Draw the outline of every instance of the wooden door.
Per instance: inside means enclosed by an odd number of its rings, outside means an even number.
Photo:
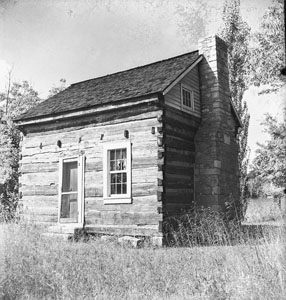
[[[83,157],[68,159],[62,159],[60,162],[60,174],[59,207],[60,205],[59,214],[59,223],[81,223],[83,218],[82,216],[83,204],[83,165]]]

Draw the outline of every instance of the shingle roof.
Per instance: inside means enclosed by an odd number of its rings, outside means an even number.
[[[122,100],[133,98],[164,91],[175,79],[194,63],[199,56],[198,50],[178,56],[143,66],[124,71],[85,81],[73,84],[63,91],[49,98],[33,108],[29,110],[16,119],[19,120],[49,116],[93,107],[99,105]]]

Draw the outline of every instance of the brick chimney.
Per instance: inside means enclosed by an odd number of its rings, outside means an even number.
[[[229,78],[227,48],[225,42],[217,36],[210,36],[199,41],[199,53],[204,56],[199,66],[200,74],[200,80],[202,116],[201,124],[197,132],[195,140],[196,146],[195,187],[195,197],[196,203],[203,206],[207,206],[219,211],[224,210],[225,206],[225,202],[231,198],[238,202],[239,198],[239,182],[238,159],[238,146],[236,136],[239,123],[231,105],[230,98]]]

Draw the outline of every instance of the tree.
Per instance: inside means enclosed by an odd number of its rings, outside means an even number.
[[[285,64],[284,57],[286,58],[284,45],[285,41],[284,31],[283,30],[284,26],[283,5],[281,0],[275,0],[272,4],[266,11],[263,17],[260,27],[260,31],[254,34],[254,45],[251,50],[250,78],[249,82],[258,86],[262,85],[262,93],[277,92],[286,82],[286,77],[281,75],[280,71]],[[282,190],[286,185],[286,102],[283,110],[284,114],[284,120],[280,123],[273,117],[268,114],[263,125],[271,138],[263,144],[259,144],[259,148],[256,152],[256,156],[253,162],[251,174],[252,174],[251,185],[254,181],[255,194],[260,196],[269,193],[269,188],[272,188],[271,194],[275,197],[276,195],[282,196]]]
[[[263,125],[266,127],[265,130],[269,135],[270,139],[263,144],[259,144],[259,149],[257,150],[257,154],[253,162],[253,171],[263,184],[271,183],[278,188],[283,189],[286,185],[286,122],[284,121],[279,123],[276,118],[273,117],[268,114]],[[284,112],[286,115],[286,108],[284,108]]]
[[[236,204],[239,212],[239,216],[242,217],[246,208],[246,182],[249,150],[247,146],[248,131],[250,115],[249,115],[246,101],[243,101],[243,96],[248,87],[248,69],[249,49],[250,27],[243,20],[240,13],[240,0],[234,0],[232,1],[226,1],[224,5],[223,14],[223,20],[224,24],[219,34],[224,40],[228,47],[229,70],[230,82],[230,92],[232,101],[242,122],[242,127],[239,132],[238,136],[239,152],[240,187],[241,196],[240,198],[240,202]]]
[[[49,93],[48,97],[51,97],[57,94],[65,89],[66,89],[66,79],[62,79],[64,78],[60,79],[60,85],[56,87],[54,86],[50,91],[49,89]]]
[[[28,82],[29,81],[24,81],[21,83],[13,82],[12,84],[8,95],[6,111],[6,116],[8,119],[12,119],[17,116],[23,113],[41,101],[41,100],[38,95],[38,94]],[[0,95],[0,97],[6,96],[4,95]]]
[[[0,123],[0,180],[1,178],[0,187],[0,216],[2,210],[2,217],[6,220],[13,218],[17,206],[18,198],[18,181],[19,155],[20,133],[13,123],[13,118],[21,114],[41,101],[37,93],[27,81],[23,81],[22,83],[18,83],[14,82],[8,85],[8,91],[0,94],[0,102],[5,102],[5,112],[2,109]]]
[[[282,1],[275,0],[272,4],[266,11],[261,22],[259,31],[253,35],[253,46],[251,52],[249,68],[250,74],[249,79],[250,83],[257,86],[266,85],[263,89],[262,93],[268,93],[277,91],[280,87],[286,83],[286,77],[281,75],[281,69],[285,64],[284,60],[285,56],[284,31],[283,32],[284,25],[283,6]]]
[[[181,17],[178,20],[178,25],[181,31],[185,38],[185,42],[188,47],[200,38],[205,35],[206,29],[206,24],[208,19],[208,15],[210,12],[209,5],[202,1],[186,1],[182,2],[178,1],[176,5],[176,13]]]

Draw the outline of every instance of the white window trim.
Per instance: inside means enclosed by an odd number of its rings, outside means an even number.
[[[129,140],[124,142],[116,142],[108,143],[103,145],[103,200],[104,204],[128,204],[132,203],[131,190],[131,144]],[[121,149],[122,148],[127,148],[126,160],[127,158],[127,166],[126,170],[127,176],[127,193],[120,195],[109,195],[110,184],[109,173],[109,150]]]
[[[195,110],[194,103],[194,91],[189,87],[183,84],[181,84],[181,109],[186,112],[192,112],[192,114]],[[185,90],[190,93],[191,97],[191,103],[192,107],[189,107],[183,104],[183,90]]]
[[[60,158],[59,161],[59,181],[58,202],[58,223],[61,224],[68,224],[70,223],[65,223],[60,221],[61,207],[62,189],[63,179],[63,163],[66,162],[78,162],[78,221],[76,224],[83,226],[84,218],[84,172],[85,156],[81,155],[74,157]]]

